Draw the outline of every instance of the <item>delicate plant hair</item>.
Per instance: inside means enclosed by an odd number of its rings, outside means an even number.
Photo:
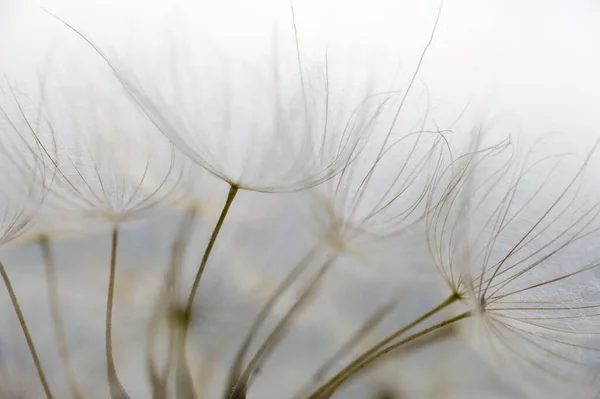
[[[505,367],[514,370],[518,381],[525,372],[530,380],[528,388],[546,390],[549,379],[562,383],[568,393],[585,382],[593,384],[598,364],[596,360],[598,348],[594,337],[598,332],[596,320],[597,304],[593,295],[581,289],[596,278],[594,271],[599,264],[596,253],[598,203],[583,200],[587,170],[597,147],[597,142],[581,164],[569,178],[556,173],[568,158],[568,154],[535,156],[535,152],[542,144],[540,139],[525,155],[520,163],[518,158],[508,145],[486,149],[477,148],[465,159],[457,164],[449,184],[442,194],[444,201],[438,204],[428,220],[429,238],[432,254],[443,277],[453,292],[472,307],[477,317],[472,323],[475,328],[468,333],[469,340]]]

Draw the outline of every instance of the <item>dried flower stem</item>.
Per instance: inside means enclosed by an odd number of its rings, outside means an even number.
[[[310,396],[309,399],[324,398],[330,397],[342,384],[350,379],[366,367],[383,356],[409,343],[430,333],[441,329],[473,315],[471,311],[466,311],[456,316],[436,324],[411,335],[408,337],[394,344],[388,346],[374,353],[369,354],[371,355],[349,370],[345,369],[339,374],[344,373],[337,381],[327,384],[316,393]]]
[[[319,268],[315,275],[307,285],[297,300],[273,329],[264,341],[253,357],[249,362],[230,394],[225,398],[232,399],[245,399],[253,376],[260,368],[270,354],[281,340],[294,316],[304,307],[315,292],[319,283],[333,264],[337,256],[331,254]]]
[[[315,374],[315,381],[319,381],[328,373],[331,368],[347,354],[366,336],[395,308],[396,302],[393,301],[378,308],[352,337],[320,367]]]
[[[314,258],[318,252],[319,248],[315,247],[304,256],[292,269],[264,304],[257,315],[247,333],[237,353],[234,361],[229,373],[227,388],[228,390],[224,397],[227,399],[235,389],[239,382],[243,370],[244,360],[252,342],[258,331],[271,312],[276,302],[299,277],[309,264]]]
[[[191,206],[185,213],[176,237],[173,243],[169,268],[165,276],[165,282],[162,293],[158,297],[147,331],[147,359],[148,373],[152,387],[153,399],[162,399],[166,398],[166,383],[171,367],[172,354],[175,348],[175,341],[174,336],[176,333],[174,323],[168,323],[169,346],[167,356],[167,361],[162,370],[159,371],[159,367],[157,363],[154,345],[156,341],[156,333],[162,316],[168,316],[168,305],[177,299],[179,284],[179,277],[183,255],[189,241],[197,215],[200,210],[198,206]]]
[[[0,260],[0,273],[5,284],[14,309],[24,334],[36,368],[47,399],[53,399],[54,397],[51,390],[44,372],[37,352],[19,303],[11,283],[8,275],[2,262]]]
[[[231,206],[239,190],[239,187],[231,183],[228,195],[218,220],[214,228],[204,253],[191,289],[183,316],[184,324],[180,342],[181,347],[179,351],[179,356],[177,361],[176,370],[178,378],[181,379],[181,375],[191,375],[187,362],[185,346],[186,346],[192,312],[194,301],[199,285],[202,276],[212,250]]]
[[[111,257],[110,264],[109,286],[108,288],[106,318],[106,329],[105,331],[106,339],[107,376],[110,389],[110,394],[112,399],[129,399],[129,396],[120,382],[116,370],[113,357],[112,338],[112,313],[114,297],[114,291],[116,268],[117,253],[118,245],[119,229],[116,225],[112,231]]]
[[[354,349],[359,342],[365,338],[396,306],[397,302],[394,300],[379,307],[355,333],[332,355],[325,361],[313,375],[311,379],[298,392],[293,398],[298,399],[307,397],[310,393],[315,385],[319,383],[340,360]]]
[[[72,366],[65,330],[65,325],[61,309],[61,307],[56,268],[52,247],[48,236],[42,236],[39,241],[44,261],[50,308],[54,331],[61,360],[62,360],[73,396],[77,399],[85,399],[83,395]]]
[[[191,316],[194,301],[202,275],[207,263],[212,250],[230,207],[239,189],[237,185],[230,184],[230,187],[227,198],[217,223],[214,228],[200,264],[194,281],[189,295],[186,307],[186,316]]]
[[[175,374],[174,378],[175,388],[174,394],[176,399],[196,399],[195,389],[191,371],[189,366],[185,342],[186,332],[189,326],[189,323],[179,323],[175,322],[174,330],[175,337],[173,337],[175,350],[173,354],[175,358],[174,362],[175,366]]]
[[[353,374],[359,369],[363,367],[365,362],[370,363],[372,357],[377,355],[380,351],[385,351],[387,345],[403,334],[457,301],[461,298],[455,292],[441,303],[421,316],[395,332],[358,357],[313,393],[308,399],[315,399],[328,396]],[[406,342],[402,341],[400,342],[408,343],[414,339]]]

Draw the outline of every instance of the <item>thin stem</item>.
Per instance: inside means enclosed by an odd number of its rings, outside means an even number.
[[[471,311],[467,311],[454,317],[441,322],[415,333],[404,339],[396,343],[386,347],[377,352],[372,354],[350,370],[345,373],[344,376],[331,385],[327,385],[323,391],[319,390],[316,394],[311,395],[308,399],[324,398],[328,398],[345,382],[346,382],[366,367],[372,364],[383,356],[409,343],[430,333],[441,329],[466,318],[470,317],[472,313]]]
[[[240,187],[234,185],[230,185],[230,189],[225,203],[217,223],[214,228],[200,264],[194,281],[190,293],[186,307],[186,314],[189,318],[193,307],[193,304],[198,288],[202,275],[207,263],[212,250],[230,207]]]
[[[332,255],[322,264],[316,274],[307,285],[300,296],[284,316],[277,324],[264,341],[248,364],[228,397],[230,399],[241,399],[246,398],[247,391],[251,383],[252,375],[258,370],[281,340],[294,316],[304,307],[315,292],[319,283],[334,262],[337,255]]]
[[[357,344],[379,324],[394,308],[396,304],[395,302],[388,303],[376,310],[376,311],[352,337],[329,358],[327,360],[318,370],[315,374],[314,378],[316,382],[320,381],[329,371],[332,367],[354,348],[355,348]]]
[[[238,186],[230,184],[228,195],[218,220],[214,228],[200,264],[190,292],[184,314],[184,319],[186,323],[183,330],[181,342],[182,348],[181,353],[185,356],[186,352],[185,347],[187,340],[192,313],[193,304],[199,285],[202,275],[220,231],[235,197],[239,190]],[[189,368],[186,357],[183,359],[179,359],[177,365],[178,374],[181,373],[182,368]]]
[[[111,399],[129,399],[129,396],[120,382],[116,370],[113,356],[112,339],[112,315],[114,296],[114,292],[116,267],[119,231],[118,226],[114,226],[112,232],[112,239],[111,252],[110,269],[109,282],[107,298],[106,323],[106,328],[105,332],[106,344],[107,375],[110,391]]]
[[[406,332],[434,315],[458,300],[459,300],[459,296],[455,292],[441,303],[421,316],[395,332],[365,352],[343,369],[309,397],[309,399],[318,398],[324,393],[328,391],[328,387],[335,386],[340,381],[345,380],[346,373],[353,372],[351,371],[382,349],[387,345]]]
[[[378,308],[356,332],[331,356],[326,360],[318,370],[314,373],[312,378],[294,397],[298,399],[306,397],[312,391],[312,387],[319,383],[340,360],[354,349],[358,343],[376,327],[396,306],[396,301],[392,301]]]
[[[43,369],[37,352],[19,303],[11,283],[8,275],[2,262],[0,260],[0,273],[5,284],[14,309],[22,329],[38,373],[39,378],[44,390],[47,399],[53,399],[54,397],[52,393]]]
[[[228,399],[238,384],[241,375],[243,371],[244,360],[253,340],[260,328],[271,312],[274,306],[278,300],[306,269],[309,264],[314,258],[318,251],[318,248],[314,248],[305,255],[293,268],[290,272],[279,285],[262,307],[254,320],[243,341],[237,353],[234,361],[229,373],[227,388],[228,390],[224,396],[227,399]]]
[[[188,327],[188,323],[177,323],[175,334],[176,349],[174,355],[176,358],[174,363],[175,365],[175,376],[174,380],[175,384],[175,398],[180,399],[195,399],[196,397],[191,371],[188,363],[187,352],[185,346],[185,332]]]
[[[60,358],[62,360],[73,396],[77,399],[83,399],[84,396],[78,383],[71,363],[69,350],[67,342],[64,319],[61,311],[61,307],[56,268],[52,247],[48,236],[42,236],[39,241],[42,251],[44,262],[51,315]]]
[[[169,344],[166,363],[160,372],[157,362],[155,350],[156,334],[162,316],[166,315],[169,304],[174,303],[178,295],[179,281],[180,271],[184,252],[190,238],[199,208],[198,206],[191,206],[186,212],[172,246],[169,268],[165,276],[165,282],[162,293],[158,296],[151,319],[148,326],[147,337],[147,360],[148,372],[152,388],[153,395],[153,399],[162,399],[166,398],[166,381],[171,368],[171,363],[172,353],[174,349],[174,330],[173,323],[168,323]]]

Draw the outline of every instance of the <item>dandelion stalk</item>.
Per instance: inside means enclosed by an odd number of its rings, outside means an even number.
[[[50,308],[54,331],[61,360],[62,360],[73,396],[77,399],[82,399],[84,398],[73,369],[72,365],[66,336],[64,319],[62,314],[55,261],[50,241],[47,236],[42,236],[39,241],[39,245],[41,246],[45,269]]]
[[[44,372],[36,349],[31,336],[15,292],[12,286],[10,279],[2,262],[0,260],[0,273],[7,289],[9,296],[23,332],[37,371],[47,399],[53,399],[54,397]]]
[[[385,350],[386,346],[405,333],[442,310],[460,299],[459,294],[453,293],[441,303],[421,316],[395,332],[358,357],[321,387],[308,398],[313,399],[321,398],[326,393],[330,394],[346,380],[354,373],[356,368],[361,366],[364,362],[368,362],[371,357],[377,355],[378,351]],[[412,341],[411,340],[404,343]]]
[[[191,289],[183,315],[184,324],[179,345],[183,346],[179,350],[176,367],[176,371],[178,382],[182,382],[185,377],[187,386],[190,382],[191,374],[187,361],[185,346],[186,346],[194,301],[202,275],[220,231],[227,216],[229,210],[239,190],[238,185],[230,184],[228,195],[218,220],[214,228],[204,253]]]
[[[222,226],[227,215],[230,207],[239,189],[237,185],[230,184],[230,187],[227,198],[224,205],[217,223],[214,228],[200,264],[194,281],[189,295],[186,307],[186,316],[191,316],[194,301],[202,275]]]
[[[293,318],[307,303],[314,293],[319,283],[334,262],[336,256],[334,255],[328,258],[320,267],[315,275],[306,287],[300,296],[285,315],[273,329],[257,351],[246,367],[232,391],[227,397],[229,399],[245,399],[250,385],[252,376],[259,370],[270,354],[280,341]]]
[[[154,349],[154,345],[156,341],[156,332],[161,316],[164,316],[168,310],[167,308],[169,303],[175,301],[178,293],[178,284],[183,254],[188,243],[199,208],[198,206],[191,206],[186,212],[183,219],[172,247],[170,266],[165,276],[165,281],[164,292],[160,294],[155,305],[152,317],[148,325],[147,348],[148,359],[147,357],[148,373],[152,387],[153,399],[162,399],[166,398],[166,381],[171,368],[171,362],[173,353],[175,348],[175,341],[174,337],[176,333],[174,323],[168,323],[169,344],[167,356],[167,363],[161,372],[159,370]]]
[[[314,248],[305,255],[292,269],[289,273],[279,285],[275,291],[264,304],[257,315],[253,323],[247,333],[236,355],[233,365],[230,370],[227,384],[228,390],[224,399],[228,399],[238,384],[242,373],[244,360],[252,342],[258,331],[271,312],[277,301],[298,278],[307,267],[318,251],[318,248]]]
[[[106,336],[106,348],[107,370],[107,374],[111,398],[114,399],[129,399],[129,396],[120,382],[116,370],[113,356],[112,337],[112,315],[114,296],[115,277],[116,271],[117,252],[118,246],[119,229],[116,225],[112,231],[111,257],[110,264],[110,268],[109,283],[107,299],[106,322],[106,328],[105,332]]]
[[[299,398],[307,396],[313,386],[320,382],[337,363],[352,350],[356,347],[357,344],[365,338],[396,306],[397,302],[394,300],[379,307],[355,333],[332,355],[324,362],[314,374],[311,380],[300,392],[295,398]]]
[[[369,352],[369,355],[351,368],[350,366],[341,371],[338,375],[343,374],[339,377],[335,377],[330,382],[325,385],[314,394],[309,397],[309,399],[326,398],[330,397],[339,387],[365,368],[383,356],[411,342],[450,325],[473,315],[471,311],[467,311],[415,333],[396,343],[383,348],[376,352]]]
[[[186,332],[189,328],[190,320],[185,313],[179,312],[175,312],[172,324],[174,328],[173,334],[173,346],[175,349],[171,355],[175,358],[172,362],[175,366],[175,373],[174,377],[175,389],[175,399],[195,399],[196,396],[192,374],[189,367],[186,348]]]

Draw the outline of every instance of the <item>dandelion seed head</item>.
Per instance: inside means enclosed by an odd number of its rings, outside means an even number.
[[[448,155],[445,135],[452,133],[428,129],[426,120],[420,118],[415,126],[407,126],[407,122],[399,123],[396,117],[401,110],[404,93],[396,93],[386,99],[372,123],[369,139],[355,160],[345,168],[341,173],[312,191],[312,205],[309,209],[313,214],[315,233],[324,235],[326,241],[338,250],[351,249],[358,252],[361,246],[369,246],[389,238],[398,237],[419,226],[426,212],[426,203],[433,178]]]
[[[34,145],[29,145],[21,134],[21,129],[30,129],[28,122],[24,117],[24,113],[35,108],[35,104],[28,98],[13,88],[8,82],[4,81],[0,84],[0,136],[0,168],[2,172],[0,176],[0,245],[5,244],[24,234],[31,226],[33,219],[46,196],[51,174],[44,167],[40,159],[40,148]]]
[[[374,100],[364,100],[371,92],[363,87],[352,87],[346,82],[336,82],[336,75],[329,75],[330,61],[326,55],[315,67],[312,63],[305,65],[293,39],[283,44],[274,39],[273,48],[265,63],[250,62],[233,54],[224,54],[216,47],[208,45],[206,38],[189,43],[189,37],[171,32],[175,37],[166,44],[157,43],[152,49],[152,61],[137,68],[130,67],[135,61],[128,58],[126,67],[122,57],[110,56],[96,48],[110,65],[125,88],[154,124],[182,152],[213,175],[233,186],[249,190],[268,192],[286,192],[300,190],[318,185],[339,173],[354,156],[364,141],[365,129],[377,107]],[[139,60],[147,58],[146,54],[135,57]]]
[[[19,133],[28,146],[37,149],[37,157],[44,163],[45,173],[53,177],[48,184],[50,190],[42,210],[44,222],[40,224],[40,228],[52,230],[52,218],[64,227],[71,223],[73,228],[83,219],[119,223],[133,215],[151,210],[169,199],[177,182],[178,163],[175,152],[169,144],[127,98],[117,84],[108,78],[109,83],[103,86],[100,79],[108,77],[92,65],[91,70],[97,73],[99,81],[91,83],[87,82],[71,70],[49,71],[43,86],[38,114],[31,111],[21,115],[26,123],[19,127]],[[36,127],[31,126],[37,118]]]
[[[588,200],[586,171],[591,167],[593,151],[578,156],[576,163],[565,154],[541,155],[531,150],[522,154],[524,160],[515,162],[513,154],[502,151],[493,154],[494,146],[483,151],[475,150],[468,161],[460,166],[447,187],[453,187],[443,193],[444,201],[437,203],[428,222],[430,248],[442,275],[451,287],[463,296],[465,302],[475,310],[475,319],[464,324],[470,341],[526,390],[564,389],[568,392],[576,387],[590,386],[600,365],[598,354],[600,350],[595,338],[600,331],[598,321],[597,283],[600,247],[598,243],[598,226],[599,204]]]

